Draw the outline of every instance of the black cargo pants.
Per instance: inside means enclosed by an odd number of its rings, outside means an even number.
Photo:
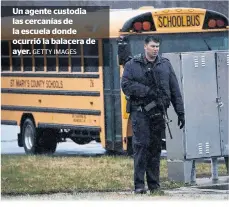
[[[144,188],[145,186],[144,178],[146,172],[146,178],[149,190],[152,190],[160,186],[159,182],[160,172],[160,159],[162,139],[165,137],[165,123],[162,116],[156,119],[151,118],[143,112],[135,110],[131,112],[131,117],[133,133],[132,142],[133,146],[134,158],[134,181],[135,189]]]

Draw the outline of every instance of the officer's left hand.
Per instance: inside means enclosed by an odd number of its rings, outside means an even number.
[[[117,38],[117,43],[120,44],[124,44],[128,42],[128,37],[126,36],[122,36],[122,35]]]
[[[180,114],[179,116],[178,114],[178,127],[179,125],[181,130],[185,125],[185,121],[184,114]]]

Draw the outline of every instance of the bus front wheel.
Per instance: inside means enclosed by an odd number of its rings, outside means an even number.
[[[23,144],[26,154],[52,154],[56,151],[57,143],[57,138],[58,134],[55,130],[49,129],[37,129],[35,126],[34,122],[29,118],[27,118],[24,122],[22,128],[22,138]]]
[[[22,138],[23,144],[26,154],[37,154],[39,151],[38,143],[37,134],[36,128],[33,122],[30,118],[27,118],[24,122],[22,128]]]

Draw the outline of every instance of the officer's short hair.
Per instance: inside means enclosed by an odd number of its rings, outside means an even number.
[[[152,41],[157,42],[155,43],[160,43],[160,39],[156,37],[152,36],[147,36],[145,39],[145,44],[147,44]]]

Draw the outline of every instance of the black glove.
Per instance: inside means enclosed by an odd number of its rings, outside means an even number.
[[[129,42],[128,37],[129,36],[119,36],[117,40],[117,43],[120,44],[124,44]]]
[[[178,127],[179,125],[181,130],[185,125],[185,121],[184,114],[179,114],[178,117]]]

